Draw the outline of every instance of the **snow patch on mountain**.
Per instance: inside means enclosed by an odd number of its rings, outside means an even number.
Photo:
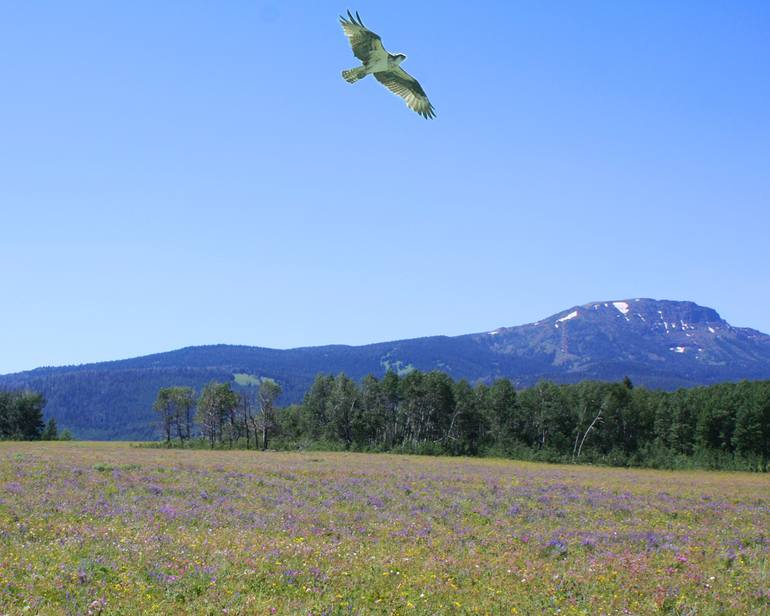
[[[628,303],[624,301],[616,301],[618,302],[613,302],[613,306],[622,314],[626,316],[630,309]]]

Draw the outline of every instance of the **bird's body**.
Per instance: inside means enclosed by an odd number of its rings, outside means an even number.
[[[340,17],[340,21],[344,31],[350,42],[354,55],[362,61],[362,65],[342,72],[343,78],[351,84],[371,74],[391,91],[405,100],[407,106],[425,118],[435,118],[435,111],[418,81],[399,66],[407,57],[403,54],[392,54],[385,50],[380,37],[364,26],[357,12],[355,18],[348,10],[348,18]]]
[[[367,70],[372,73],[382,72],[392,70],[394,70],[405,58],[399,55],[394,55],[388,53],[386,57],[374,54],[367,66]]]

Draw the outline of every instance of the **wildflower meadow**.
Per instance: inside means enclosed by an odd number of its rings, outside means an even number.
[[[5,443],[0,443],[0,614],[498,614],[770,614],[770,480],[766,474],[632,470],[601,467],[548,465],[505,460],[340,453],[295,453],[145,449],[117,443]]]

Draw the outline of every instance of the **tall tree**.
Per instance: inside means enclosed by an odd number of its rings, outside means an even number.
[[[361,387],[361,414],[354,431],[354,441],[361,446],[382,446],[388,413],[388,407],[387,398],[381,382],[371,374],[363,379]]]
[[[331,391],[328,404],[329,436],[334,439],[342,442],[346,449],[350,449],[354,438],[354,431],[359,429],[361,422],[361,400],[357,385],[347,375],[341,374],[334,379],[334,385]]]
[[[735,427],[732,439],[733,445],[738,453],[746,458],[754,458],[758,459],[757,470],[767,470],[770,459],[770,381],[765,383],[755,384],[753,395],[743,400],[736,414]]]
[[[696,429],[697,416],[693,405],[694,397],[688,390],[680,389],[670,397],[671,422],[670,427],[670,446],[674,453],[689,455],[693,453]]]
[[[465,379],[456,382],[454,389],[455,411],[455,429],[456,437],[453,442],[453,448],[452,453],[466,455],[478,455],[484,432],[484,416],[480,410],[478,397]]]
[[[172,396],[174,408],[174,422],[178,438],[181,442],[192,437],[193,412],[196,406],[195,392],[192,387],[178,387],[173,387]]]
[[[392,448],[402,437],[402,427],[401,414],[400,410],[403,400],[402,396],[400,378],[396,372],[392,370],[388,370],[382,380],[380,386],[384,404],[384,427],[381,439],[384,447],[388,449]]]
[[[523,411],[528,418],[526,429],[528,443],[536,449],[544,449],[557,443],[550,443],[558,433],[557,428],[560,416],[567,407],[560,389],[557,385],[549,381],[540,381],[533,387],[523,391],[519,397]],[[571,444],[568,434],[564,439],[570,446]]]
[[[573,388],[572,404],[576,411],[576,419],[574,432],[575,436],[572,452],[572,459],[575,463],[580,457],[589,434],[596,429],[600,423],[607,404],[606,395],[603,389],[603,384],[595,382],[583,382]]]
[[[232,433],[228,426],[238,404],[238,397],[231,387],[229,383],[221,383],[212,381],[204,389],[198,401],[196,418],[201,428],[203,434],[209,441],[211,448],[225,437],[232,440]]]
[[[49,441],[58,440],[58,430],[55,418],[51,417],[47,423],[45,428],[41,436],[41,440]]]
[[[14,418],[15,408],[14,393],[7,391],[0,391],[0,439],[8,439],[13,437],[14,433]]]
[[[40,440],[44,428],[43,415],[43,409],[46,403],[45,399],[41,394],[33,392],[24,392],[17,397],[15,405],[15,426],[16,438],[23,440]]]
[[[497,379],[492,385],[487,392],[485,408],[487,409],[492,439],[505,450],[511,448],[518,437],[520,432],[518,402],[515,388],[509,379]]]
[[[256,442],[256,430],[252,429],[254,418],[253,414],[254,400],[254,393],[257,389],[251,385],[239,391],[239,402],[238,406],[239,412],[239,421],[242,425],[247,450],[251,448],[251,436],[253,432]]]
[[[312,439],[317,440],[323,437],[326,431],[328,420],[328,407],[332,389],[334,385],[334,377],[330,375],[318,374],[310,388],[305,395],[302,406],[304,411],[304,418],[305,430]]]
[[[263,379],[260,384],[259,389],[259,399],[261,415],[262,439],[262,446],[263,450],[267,449],[269,445],[269,440],[276,425],[276,402],[282,391],[280,386],[274,381],[270,379]]]
[[[154,403],[153,408],[159,415],[159,424],[163,433],[164,433],[167,444],[170,444],[171,440],[172,427],[173,427],[176,414],[174,402],[173,388],[169,387],[165,387],[160,389]]]

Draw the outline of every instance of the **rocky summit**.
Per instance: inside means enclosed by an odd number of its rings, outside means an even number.
[[[705,384],[741,378],[763,378],[770,375],[770,336],[749,328],[732,327],[715,310],[690,302],[636,298],[627,300],[595,302],[573,307],[536,323],[489,332],[490,348],[496,353],[547,362],[548,379],[573,381],[586,378],[601,379],[616,379],[628,374],[644,385],[672,388],[682,385]],[[534,375],[528,370],[520,376],[523,383],[530,383]]]

